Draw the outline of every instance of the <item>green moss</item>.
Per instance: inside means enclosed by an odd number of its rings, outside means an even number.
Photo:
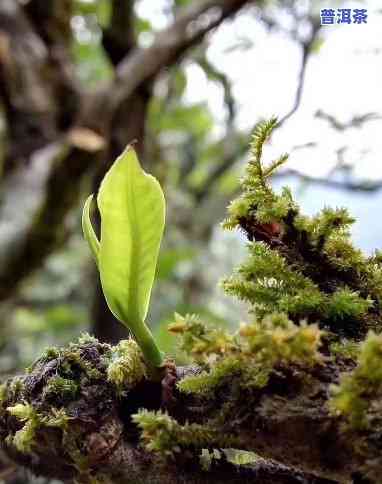
[[[250,256],[231,277],[223,281],[223,287],[226,292],[251,303],[255,312],[260,316],[275,312],[285,312],[298,318],[302,317],[306,318],[318,312],[325,301],[325,296],[309,278],[289,266],[285,258],[270,248],[263,242],[255,242],[248,246]]]
[[[327,317],[333,320],[349,318],[356,318],[366,313],[373,305],[373,301],[368,298],[364,298],[360,297],[359,293],[353,291],[347,288],[341,288],[328,298],[328,302],[326,307]]]
[[[96,338],[88,333],[84,332],[85,333],[82,333],[78,339],[78,344],[81,346],[85,346],[89,344],[97,344],[98,342],[97,338]]]
[[[330,351],[332,355],[336,356],[343,358],[352,359],[356,360],[359,354],[360,348],[360,343],[350,340],[344,339],[343,340],[334,342],[330,344]]]
[[[194,376],[189,376],[181,380],[177,385],[177,386],[181,392],[190,394],[191,393],[202,395],[207,395],[223,384],[224,384],[227,378],[231,378],[235,374],[239,374],[242,369],[242,362],[239,358],[231,357],[225,357],[208,371],[205,371],[198,375]]]
[[[115,385],[115,386],[120,394],[132,388],[147,376],[147,370],[142,353],[137,343],[132,339],[122,341],[111,350],[109,366],[107,368],[107,377],[109,381]]]
[[[58,409],[51,407],[50,414],[40,417],[40,422],[44,425],[48,427],[52,427],[59,428],[63,430],[67,429],[69,422],[74,418],[69,416],[68,416],[64,408]]]
[[[24,390],[24,386],[22,378],[18,376],[15,376],[11,381],[8,387],[8,398],[11,400],[17,400],[19,396],[23,391]]]
[[[316,325],[308,325],[303,323],[299,326],[290,321],[285,314],[276,313],[250,324],[242,324],[239,331],[233,335],[206,327],[198,320],[189,317],[182,320],[177,315],[176,332],[183,340],[182,348],[187,349],[190,354],[195,356],[195,348],[204,343],[206,350],[203,361],[206,368],[201,374],[186,377],[177,384],[181,392],[203,395],[210,394],[225,384],[231,384],[233,377],[242,388],[261,388],[267,384],[269,376],[276,366],[294,364],[304,366],[312,366],[322,363],[323,359],[319,351],[322,333]],[[200,356],[196,353],[197,361],[202,360]]]
[[[53,397],[59,396],[65,399],[74,399],[78,393],[79,389],[79,384],[71,379],[64,378],[60,376],[57,376],[50,378],[47,384],[44,389],[44,398],[52,396]]]
[[[211,452],[207,449],[202,449],[199,459],[202,469],[206,471],[209,471],[214,460],[220,460],[222,456],[222,453],[217,449],[213,449]]]
[[[169,331],[181,337],[180,349],[192,357],[197,362],[201,364],[207,361],[210,355],[225,355],[235,347],[233,336],[223,329],[219,327],[208,325],[200,320],[196,315],[190,315],[182,316],[176,313],[175,316],[175,322],[169,325]]]
[[[357,366],[352,372],[342,375],[340,384],[332,387],[332,397],[330,403],[330,407],[333,413],[344,416],[352,427],[359,429],[368,428],[372,419],[372,413],[373,401],[377,398],[381,398],[382,394],[382,335],[378,335],[371,331],[361,346]]]
[[[1,407],[2,403],[6,401],[8,392],[7,393],[7,388],[6,384],[1,384],[0,387],[0,405]]]
[[[228,461],[236,465],[247,465],[251,464],[252,465],[262,460],[258,455],[253,452],[245,451],[234,449],[224,449],[224,453]]]
[[[287,159],[286,154],[267,166],[262,161],[264,143],[268,140],[277,124],[273,117],[270,121],[259,123],[255,131],[251,148],[251,157],[241,184],[242,194],[228,206],[228,217],[224,224],[225,228],[241,228],[249,239],[249,258],[222,284],[226,292],[250,303],[252,311],[259,317],[276,312],[285,312],[297,324],[303,319],[313,322],[319,321],[321,326],[343,336],[363,338],[369,329],[380,327],[382,323],[382,270],[379,257],[367,258],[351,244],[349,228],[355,221],[344,208],[325,208],[314,217],[308,217],[300,214],[300,210],[288,188],[283,188],[279,194],[273,191],[268,179]]]
[[[174,419],[167,414],[160,411],[157,412],[142,410],[132,416],[132,420],[141,430],[141,439],[147,450],[151,452],[156,452],[165,457],[173,456],[186,448],[198,448],[224,446],[229,447],[238,444],[238,439],[228,434],[223,435],[223,433],[208,425],[188,424],[181,425]]]
[[[32,405],[19,403],[12,407],[8,407],[7,410],[9,414],[15,417],[24,424],[22,428],[16,432],[10,440],[17,450],[23,453],[31,452],[35,437],[36,431],[40,424],[39,418],[35,410]]]
[[[69,348],[65,353],[62,358],[63,362],[61,366],[64,373],[66,377],[69,377],[79,369],[84,373],[89,380],[97,380],[103,377],[102,372],[97,369],[92,362],[82,356],[82,353],[87,344],[91,344],[89,340],[86,340],[84,347],[79,341],[75,343],[70,343]],[[82,340],[81,336],[78,340]]]
[[[42,356],[46,361],[50,361],[54,359],[59,357],[60,353],[57,347],[50,347],[46,349]]]
[[[21,430],[17,431],[13,437],[12,443],[18,451],[24,453],[28,453],[32,451],[32,446],[33,446],[36,434],[36,429],[38,428],[38,424],[35,420],[31,420],[26,422]]]
[[[257,361],[273,366],[277,364],[288,364],[293,363],[303,365],[311,366],[322,362],[322,357],[319,352],[319,348],[323,332],[314,324],[308,325],[303,322],[299,326],[290,321],[286,321],[284,326],[275,326],[273,317],[266,317],[259,323],[254,323],[247,325],[242,325],[240,331],[243,341],[241,346],[244,354],[252,356]]]
[[[36,367],[36,366],[42,362],[48,362],[59,357],[60,354],[58,348],[54,347],[49,347],[45,349],[41,356],[28,367],[26,368],[26,372],[31,374]]]

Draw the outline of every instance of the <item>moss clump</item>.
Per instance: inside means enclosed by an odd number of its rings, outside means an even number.
[[[47,384],[44,389],[44,398],[50,398],[48,397],[54,398],[58,396],[66,400],[67,399],[71,400],[75,398],[79,390],[79,384],[72,379],[64,378],[60,376],[56,376],[51,378]]]
[[[138,345],[132,338],[128,340],[124,340],[114,347],[112,349],[110,353],[110,361],[107,368],[107,375],[108,381],[115,385],[120,394],[125,393],[141,381],[147,377],[147,370],[142,353]]]
[[[331,409],[335,414],[342,415],[354,429],[362,429],[370,427],[373,421],[379,414],[378,405],[374,406],[375,402],[382,397],[382,335],[377,335],[371,331],[360,348],[357,367],[350,373],[343,374],[339,385],[332,387],[333,396],[330,403]]]
[[[360,348],[360,343],[352,340],[343,339],[342,341],[335,341],[330,344],[330,353],[336,358],[342,358],[352,360],[356,360],[359,354]]]
[[[175,312],[175,321],[168,326],[169,331],[177,335],[182,335],[180,349],[190,356],[195,361],[201,364],[211,355],[222,355],[227,354],[230,350],[234,348],[233,336],[227,333],[224,329],[204,323],[195,315],[191,315],[181,316]]]
[[[367,258],[351,244],[349,228],[354,221],[345,208],[325,208],[315,217],[307,217],[302,215],[289,190],[285,188],[278,194],[269,185],[269,178],[286,160],[288,156],[284,155],[267,166],[262,163],[263,144],[269,139],[277,123],[276,118],[258,125],[255,131],[252,144],[252,156],[243,179],[241,196],[232,202],[228,209],[229,215],[223,226],[229,229],[238,228],[244,231],[248,238],[249,257],[232,276],[223,282],[223,286],[228,293],[249,302],[258,318],[276,312],[286,313],[297,325],[302,320],[319,323],[324,328],[328,328],[339,336],[362,339],[368,330],[380,327],[382,320],[381,306],[382,300],[382,267],[379,255]]]
[[[133,420],[142,431],[141,436],[142,441],[148,451],[157,453],[165,457],[171,457],[187,448],[194,449],[192,448],[200,449],[205,447],[222,446],[229,447],[239,443],[238,439],[228,434],[223,438],[220,431],[211,426],[205,425],[201,425],[194,423],[181,425],[174,419],[167,414],[161,411],[153,411],[141,410],[140,412],[132,416]]]
[[[178,388],[181,392],[189,394],[195,394],[208,396],[210,394],[216,389],[222,385],[235,375],[241,374],[243,369],[243,365],[239,358],[235,357],[225,357],[208,370],[204,371],[198,375],[194,376],[189,376],[181,380],[177,385]]]
[[[0,409],[3,401],[4,402],[6,400],[7,396],[7,388],[6,384],[0,384]]]
[[[312,366],[322,363],[323,359],[319,351],[322,333],[316,325],[308,325],[303,323],[298,327],[283,314],[275,314],[249,324],[242,324],[239,331],[232,335],[219,330],[205,328],[198,319],[190,317],[184,318],[181,326],[177,315],[176,331],[183,339],[182,348],[186,348],[191,355],[197,355],[198,362],[206,368],[201,374],[184,378],[178,383],[178,387],[182,392],[203,395],[207,395],[223,385],[236,375],[241,387],[262,387],[266,384],[271,373],[276,367],[291,365]],[[204,343],[206,351],[202,353],[194,350]]]
[[[212,449],[214,450],[210,451],[207,449],[202,449],[199,459],[200,460],[200,464],[203,470],[208,471],[209,471],[213,462],[213,461],[220,460],[222,457],[222,453],[217,449]]]
[[[132,389],[146,377],[139,349],[133,341],[122,342],[114,348],[109,345],[100,343],[94,338],[84,335],[76,342],[70,344],[66,347],[47,351],[34,363],[25,375],[10,380],[1,386],[0,411],[0,438],[4,445],[4,449],[11,457],[36,470],[43,475],[51,475],[64,480],[81,480],[86,476],[86,483],[98,478],[100,470],[104,469],[114,452],[122,452],[121,448],[125,445],[121,437],[124,427],[120,416],[129,405],[128,396],[124,400],[123,395]],[[134,402],[134,412],[138,402]]]
[[[30,452],[35,439],[36,430],[39,425],[39,419],[37,413],[31,404],[23,404],[19,403],[11,407],[7,407],[7,412],[23,424],[22,428],[16,432],[13,436],[8,436],[8,442],[15,446],[18,451],[23,453]]]

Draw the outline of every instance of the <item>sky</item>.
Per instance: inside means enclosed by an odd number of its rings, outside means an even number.
[[[339,24],[323,26],[320,36],[323,41],[321,47],[311,55],[308,62],[301,104],[298,110],[272,138],[272,142],[265,151],[265,156],[272,160],[284,152],[292,153],[287,166],[315,177],[326,177],[337,160],[336,151],[345,147],[344,155],[345,163],[354,166],[353,173],[359,179],[382,180],[382,138],[381,134],[382,118],[382,23],[381,4],[379,0],[366,0],[362,2],[347,2],[341,6],[348,8],[368,8],[368,24]],[[302,54],[300,46],[284,33],[270,32],[253,16],[245,12],[233,21],[226,21],[209,39],[208,57],[210,61],[230,77],[238,104],[237,126],[244,130],[249,130],[257,120],[275,115],[280,118],[287,113],[293,104]],[[327,204],[350,207],[353,214],[360,219],[354,228],[354,240],[369,253],[377,246],[382,246],[382,226],[380,212],[382,205],[382,194],[351,194],[341,191],[311,186],[305,190],[297,190],[297,197],[306,212],[313,213]],[[200,67],[190,64],[187,68],[188,79],[187,98],[189,103],[206,101],[217,120],[216,131],[222,130],[225,116],[222,93],[215,83],[209,82]],[[155,27],[159,29],[166,26],[169,20],[163,12],[167,0],[140,0],[138,13],[150,19]],[[335,131],[326,120],[316,118],[315,113],[320,109],[345,123],[353,117],[375,112],[377,119],[369,121],[359,128],[351,128],[344,131]],[[274,12],[287,30],[293,23],[293,19],[279,10]],[[315,142],[315,147],[294,150],[296,146]],[[340,1],[327,2],[326,8],[338,8]],[[299,188],[295,180],[289,180],[291,187]],[[301,9],[306,8],[308,1],[301,0]],[[250,47],[246,49],[236,47],[243,43]],[[301,25],[300,30],[303,35],[305,26]]]

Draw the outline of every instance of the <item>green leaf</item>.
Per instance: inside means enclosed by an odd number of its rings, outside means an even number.
[[[162,190],[157,180],[144,172],[133,149],[129,146],[115,162],[103,180],[97,199],[101,217],[101,236],[99,265],[102,287],[109,307],[115,316],[129,327],[136,336],[146,318],[165,221],[165,202]]]
[[[87,241],[92,253],[98,268],[99,266],[99,258],[100,244],[98,240],[92,225],[90,218],[90,214],[91,204],[93,199],[93,195],[90,195],[87,199],[84,206],[83,210],[82,219],[82,227],[85,239]]]

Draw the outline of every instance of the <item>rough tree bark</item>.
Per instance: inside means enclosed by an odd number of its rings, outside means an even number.
[[[240,377],[233,376],[212,396],[190,396],[178,391],[175,383],[198,372],[197,367],[167,368],[167,374],[161,382],[142,380],[121,398],[105,375],[105,359],[110,347],[91,340],[44,358],[35,364],[31,372],[18,379],[18,390],[15,390],[15,381],[8,384],[8,394],[0,407],[0,432],[4,449],[13,460],[28,467],[38,474],[69,480],[75,477],[82,482],[90,482],[90,476],[99,473],[116,482],[152,483],[253,482],[329,484],[358,482],[364,468],[371,463],[380,461],[379,430],[359,431],[353,430],[341,419],[329,411],[330,385],[338,383],[339,373],[355,368],[351,359],[339,358],[309,368],[299,365],[278,366],[265,386],[244,391],[239,386]],[[172,434],[181,449],[174,459],[161,459],[139,445],[137,426],[131,418],[140,408],[165,411],[180,429]],[[8,436],[23,427],[19,419],[9,415],[5,409],[28,400],[41,415],[63,405],[69,418],[61,429],[58,424],[40,425],[35,434],[32,450],[20,453],[10,442]],[[205,447],[220,448],[226,446],[254,451],[271,461],[261,460],[253,466],[239,467],[227,462],[225,458],[213,461],[208,473],[202,469],[195,453]],[[49,389],[53,379],[62,372],[65,365],[78,365],[78,359],[74,360],[74,354],[80,355],[82,372],[78,376],[82,384],[77,398],[50,393]],[[72,438],[81,446],[81,462],[73,448]],[[187,447],[187,436],[193,432],[192,447]]]

